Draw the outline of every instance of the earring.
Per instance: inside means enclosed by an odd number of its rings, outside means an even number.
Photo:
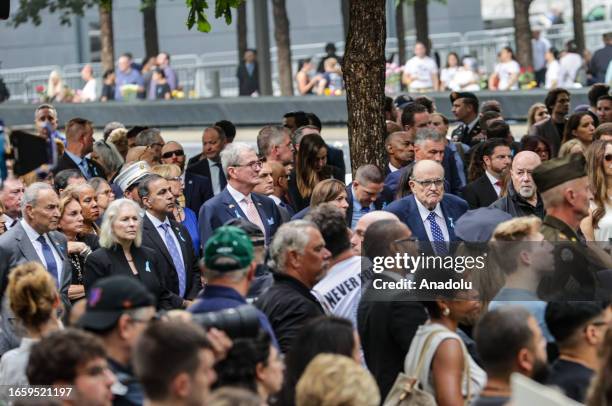
[[[446,317],[448,317],[450,314],[450,309],[448,308],[444,308],[442,312],[442,315]]]

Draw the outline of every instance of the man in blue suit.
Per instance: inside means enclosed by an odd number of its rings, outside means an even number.
[[[421,160],[415,164],[410,181],[410,186],[413,193],[387,206],[385,210],[396,214],[400,220],[408,226],[418,241],[427,243],[421,245],[422,250],[427,253],[433,252],[438,255],[444,255],[448,253],[450,247],[446,244],[450,241],[457,241],[454,228],[456,222],[468,209],[468,204],[462,199],[453,195],[444,193],[444,169],[440,163],[430,160]]]
[[[384,179],[381,170],[375,165],[368,164],[362,166],[357,169],[355,177],[352,183],[346,186],[347,198],[348,206],[346,210],[346,221],[349,228],[354,229],[357,223],[362,216],[371,211],[380,210],[393,200],[391,195],[384,187]]]
[[[199,215],[199,226],[201,238],[201,245],[204,246],[216,228],[220,227],[230,219],[239,217],[247,220],[259,227],[265,235],[266,245],[268,245],[277,229],[282,223],[281,215],[273,200],[265,196],[251,192],[259,181],[259,173],[263,165],[253,148],[246,143],[231,143],[221,152],[221,162],[228,182],[226,187],[217,195],[208,201],[201,207]]]

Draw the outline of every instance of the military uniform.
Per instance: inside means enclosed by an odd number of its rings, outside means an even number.
[[[473,145],[472,139],[481,133],[481,129],[479,121],[476,121],[475,125],[469,130],[468,123],[464,123],[460,125],[452,131],[451,138],[454,141],[458,141],[465,144],[469,146]],[[474,99],[478,105],[478,99],[474,93],[468,92],[451,92],[450,97],[451,106],[457,99]],[[476,110],[476,115],[478,112]]]
[[[554,250],[555,270],[552,275],[544,278],[540,286],[540,294],[547,299],[566,300],[594,300],[598,283],[597,272],[607,267],[599,254],[595,252],[575,230],[562,220],[551,215],[545,215],[540,231],[546,240],[554,243]],[[544,192],[568,181],[587,176],[585,169],[585,158],[581,155],[570,155],[566,157],[549,160],[539,166],[534,170],[533,177],[539,191]]]

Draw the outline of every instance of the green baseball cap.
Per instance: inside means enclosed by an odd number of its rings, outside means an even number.
[[[217,271],[231,271],[245,268],[253,261],[253,246],[249,238],[245,232],[239,228],[234,226],[223,226],[215,230],[215,231],[205,244],[204,253],[204,261],[206,268]]]

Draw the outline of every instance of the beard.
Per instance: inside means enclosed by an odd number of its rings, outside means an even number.
[[[542,360],[536,359],[533,367],[533,371],[531,379],[541,384],[545,384],[548,378],[550,370],[547,362]]]
[[[535,189],[533,187],[529,186],[524,186],[519,188],[519,195],[525,199],[527,199],[527,200],[533,197],[535,193]]]

